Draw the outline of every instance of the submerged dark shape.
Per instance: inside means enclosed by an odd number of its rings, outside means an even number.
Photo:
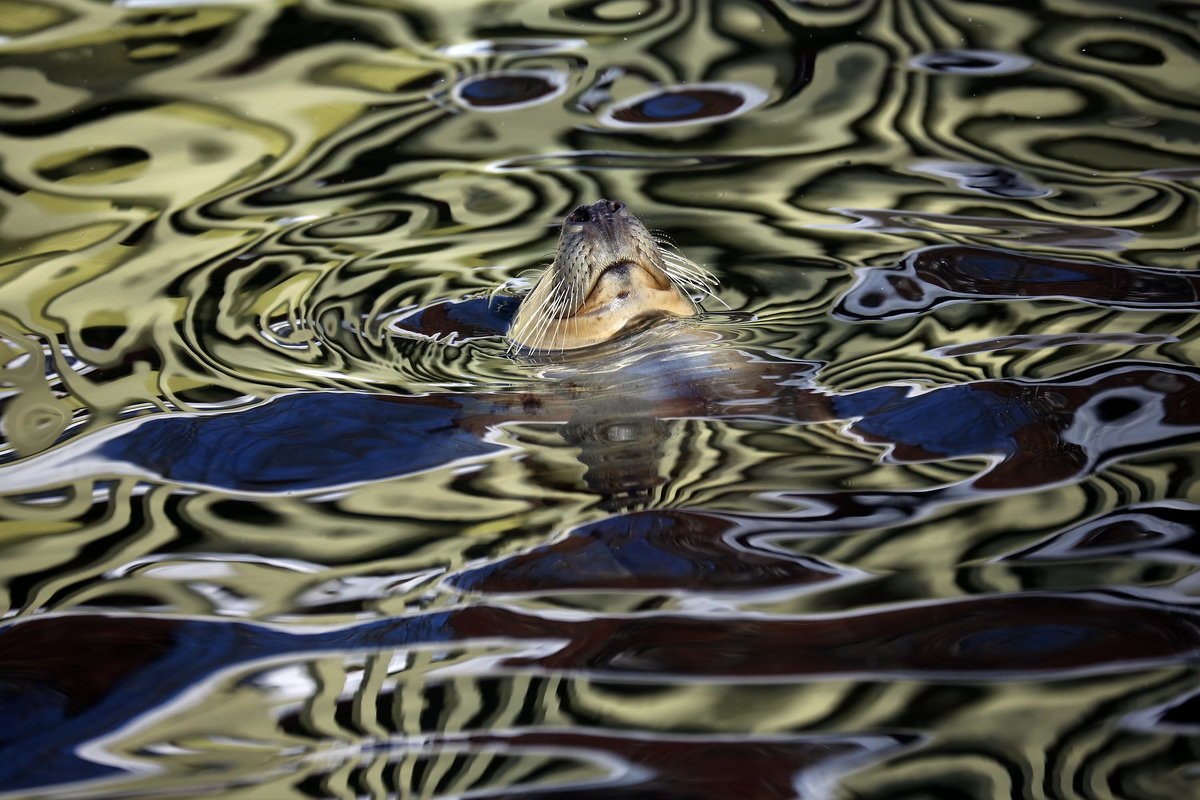
[[[711,82],[659,88],[625,100],[608,109],[600,118],[601,123],[610,127],[648,129],[719,122],[744,114],[765,102],[768,96],[766,91],[752,84],[731,82]]]
[[[1005,681],[1113,670],[1128,670],[1146,664],[1192,658],[1200,651],[1200,620],[1194,611],[1111,601],[1099,595],[1030,594],[980,597],[825,618],[657,616],[650,618],[594,618],[577,624],[543,620],[540,635],[568,639],[570,644],[547,655],[534,658],[515,657],[505,662],[511,666],[635,676],[674,675],[740,677],[750,679],[803,675],[837,675],[869,673],[877,677],[920,676],[976,680],[985,674]],[[491,620],[502,627],[506,616],[499,609],[479,608],[469,623]],[[486,627],[469,630],[483,636]]]
[[[505,448],[482,440],[456,424],[465,415],[461,403],[478,404],[469,396],[408,397],[329,392],[285,395],[253,408],[224,414],[167,416],[148,420],[125,435],[101,444],[96,454],[115,462],[132,463],[166,479],[257,493],[308,491],[377,480],[396,474],[397,456],[402,453],[403,473],[410,474],[501,451]]]
[[[688,591],[767,590],[778,587],[826,583],[844,577],[847,573],[815,557],[787,554],[741,543],[732,536],[738,529],[736,522],[714,515],[679,509],[661,509],[620,514],[579,527],[562,540],[461,573],[451,581],[456,587],[484,593],[544,593],[548,591],[660,589]]]
[[[1090,250],[1119,250],[1138,237],[1138,232],[1124,228],[1016,217],[978,216],[880,208],[837,208],[831,209],[858,218],[858,222],[845,226],[881,232],[961,235],[964,228],[974,228],[973,238],[1001,242],[1018,241],[1024,244],[1063,248],[1080,248]]]
[[[1200,311],[1200,275],[1180,270],[1156,269],[1046,257],[989,248],[947,245],[924,248],[913,252],[895,267],[860,269],[856,281],[834,308],[834,316],[850,320],[882,320],[919,314],[944,304],[976,299],[1002,300],[1044,298],[1062,298],[1105,307]]]
[[[1034,60],[1025,55],[1007,52],[977,49],[948,49],[924,53],[912,58],[909,63],[914,68],[936,73],[988,76],[1006,75],[1022,71],[1035,65]]]
[[[945,161],[927,161],[914,164],[912,170],[955,180],[960,188],[997,197],[1022,198],[1034,198],[1047,196],[1052,193],[1050,189],[1036,183],[1015,169],[1006,166],[994,164]]]
[[[1006,560],[1039,561],[1115,556],[1137,552],[1144,558],[1152,558],[1156,554],[1166,557],[1177,555],[1193,559],[1200,553],[1200,506],[1180,501],[1163,501],[1158,503],[1140,504],[1104,514],[1056,534],[1047,540],[1006,557]]]
[[[474,300],[440,303],[419,309],[391,320],[388,326],[393,330],[401,331],[450,343],[459,343],[496,336],[506,330],[519,304],[515,298],[499,297],[485,303]]]
[[[451,93],[455,100],[466,107],[481,111],[504,111],[548,102],[564,92],[569,82],[569,76],[559,71],[545,70],[500,70],[477,76],[473,76],[456,85]]]

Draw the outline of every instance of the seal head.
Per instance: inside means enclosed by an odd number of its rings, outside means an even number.
[[[692,316],[699,311],[687,290],[710,294],[717,281],[708,273],[676,252],[665,240],[655,237],[620,201],[603,200],[576,208],[563,222],[556,257],[521,304],[507,335],[513,346],[541,350],[571,350],[606,341],[636,322],[661,315]]]

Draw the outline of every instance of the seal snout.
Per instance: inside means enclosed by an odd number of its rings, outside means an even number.
[[[610,217],[626,209],[625,204],[619,201],[604,200],[602,199],[591,205],[581,205],[565,218],[569,223],[583,224],[600,221]]]
[[[661,315],[682,317],[694,315],[698,309],[685,288],[707,292],[716,280],[678,253],[664,253],[660,242],[621,202],[603,199],[589,205],[579,205],[563,221],[556,258],[524,300],[509,330],[509,340],[515,345],[542,350],[568,350],[605,341],[638,320]]]

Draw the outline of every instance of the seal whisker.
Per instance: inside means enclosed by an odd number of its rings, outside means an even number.
[[[566,325],[559,324],[555,326],[551,339],[552,350],[561,350],[565,349],[565,343]],[[560,297],[561,309],[555,314],[555,318],[561,318],[566,315],[563,313],[572,309],[570,293],[562,293]],[[567,321],[571,323],[575,322],[577,318],[572,317]],[[563,340],[560,344],[560,339]]]
[[[521,340],[528,340],[532,341],[541,337],[540,329],[549,323],[549,307],[554,300],[555,292],[544,290],[544,285],[553,288],[553,284],[543,284],[552,277],[551,272],[554,268],[553,264],[546,269],[522,305],[529,305],[532,313],[528,315],[519,315],[514,319],[510,332],[510,336],[514,341]]]
[[[556,320],[561,318],[568,302],[566,295],[560,292],[556,296],[554,303],[553,303],[547,316],[547,321],[554,319]],[[556,344],[561,326],[556,325],[551,328],[550,339],[550,350],[558,349]]]
[[[681,272],[695,275],[708,283],[714,284],[718,283],[717,279],[708,271],[680,253],[671,251],[661,253],[664,260]]]
[[[714,276],[690,262],[684,264],[668,259],[664,259],[664,269],[670,277],[678,282],[692,287],[707,294],[711,293],[720,284]]]
[[[679,282],[693,286],[702,291],[708,292],[714,289],[718,286],[717,282],[709,276],[675,269],[668,267],[667,272],[670,277]]]
[[[532,328],[528,333],[528,338],[532,341],[540,341],[553,318],[555,309],[553,300],[541,302],[541,308],[536,308],[537,314],[536,321]]]
[[[563,332],[562,320],[571,309],[571,295],[569,291],[564,291],[559,284],[555,289],[552,300],[542,314],[542,319],[537,331],[539,340],[545,338],[548,331],[549,335],[548,346],[543,345],[543,349],[554,350],[562,349],[558,344]]]

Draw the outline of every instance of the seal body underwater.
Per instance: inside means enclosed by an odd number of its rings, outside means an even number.
[[[601,199],[590,205],[581,205],[564,219],[555,259],[522,302],[507,335],[514,347],[548,351],[573,350],[607,341],[629,327],[659,316],[689,317],[699,310],[688,291],[709,295],[717,282],[713,276],[678,253],[664,238],[654,236],[621,202]]]

